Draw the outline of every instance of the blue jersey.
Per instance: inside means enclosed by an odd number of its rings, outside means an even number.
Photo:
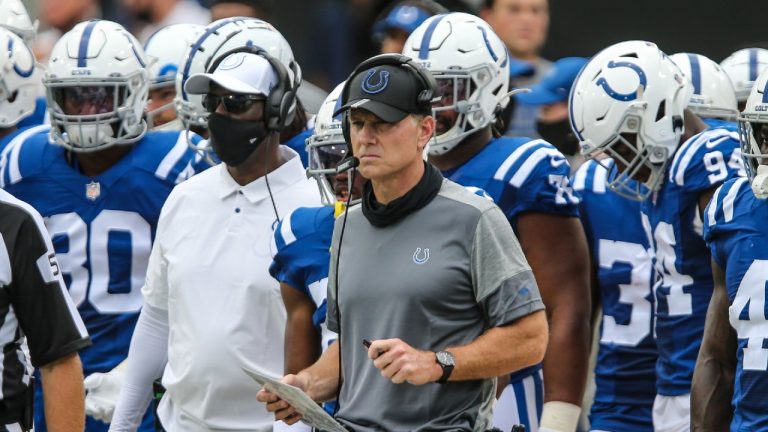
[[[17,129],[0,139],[0,155],[8,156],[8,151],[10,151],[9,143],[22,135],[25,137],[20,139],[23,140],[30,136],[40,133],[48,133],[50,129],[50,125],[38,125],[32,126],[23,127],[17,126]],[[4,156],[0,156],[1,159]]]
[[[47,102],[45,97],[38,97],[35,101],[35,107],[33,112],[28,116],[19,121],[17,125],[18,128],[23,128],[45,124],[49,122],[47,118]]]
[[[658,276],[654,289],[656,297],[656,333],[659,358],[657,365],[657,390],[660,395],[677,396],[689,393],[694,368],[703,333],[706,312],[713,289],[709,252],[703,239],[703,226],[698,205],[700,194],[715,188],[730,178],[745,175],[739,149],[738,134],[727,129],[718,128],[706,130],[692,137],[680,146],[669,166],[666,179],[660,190],[642,204],[643,222],[655,253],[654,263]]]
[[[652,431],[652,405],[656,395],[655,372],[657,355],[653,332],[652,258],[649,252],[648,240],[641,222],[640,202],[627,199],[607,189],[606,184],[614,162],[608,159],[600,163],[591,160],[584,163],[573,176],[573,187],[581,196],[580,214],[592,256],[602,309],[599,347],[595,369],[596,392],[595,401],[603,404],[636,406],[643,409],[623,409],[605,413],[593,411],[590,419],[592,429],[618,431]]]
[[[84,374],[109,371],[126,358],[132,334],[142,303],[141,290],[161,208],[174,185],[195,173],[192,165],[196,154],[189,149],[183,134],[177,132],[152,132],[136,143],[131,151],[107,171],[93,178],[85,176],[67,162],[66,149],[50,144],[46,132],[24,137],[22,133],[3,150],[5,155],[0,172],[0,185],[16,197],[31,204],[45,218],[63,275],[73,299],[93,341],[92,346],[80,351]],[[42,399],[36,405],[36,430],[44,430]],[[89,419],[87,431],[106,430],[106,424]]]
[[[704,237],[710,248],[713,258],[724,271],[729,304],[729,320],[736,332],[738,340],[736,355],[737,361],[733,399],[734,413],[730,428],[731,432],[762,431],[768,430],[768,403],[765,396],[768,392],[768,328],[766,300],[766,289],[768,285],[768,201],[755,198],[746,177],[727,181],[716,193],[706,209],[704,223]]]
[[[308,154],[306,148],[306,140],[311,136],[313,132],[313,128],[308,128],[286,141],[281,144],[289,147],[299,154],[302,163],[305,168],[308,167]]]
[[[445,177],[463,186],[483,189],[503,211],[515,229],[517,216],[524,212],[532,212],[577,217],[579,198],[572,190],[569,178],[570,170],[567,160],[555,147],[543,140],[538,139],[501,137],[491,141],[476,155],[460,167],[442,172]]]
[[[317,327],[322,339],[322,347],[324,351],[338,336],[326,328],[326,300],[331,242],[335,219],[333,207],[316,207],[314,208],[298,208],[279,223],[274,235],[273,262],[269,270],[271,275],[280,282],[300,291],[312,299],[317,308],[313,318],[314,325]]]

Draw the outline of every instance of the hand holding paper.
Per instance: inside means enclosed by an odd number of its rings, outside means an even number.
[[[346,432],[345,428],[337,422],[304,392],[305,385],[297,375],[287,375],[279,381],[259,372],[243,368],[244,372],[250,376],[253,380],[261,384],[263,388],[257,395],[257,400],[266,403],[267,410],[274,413],[276,420],[281,420],[290,425],[300,420],[316,429],[329,432]]]

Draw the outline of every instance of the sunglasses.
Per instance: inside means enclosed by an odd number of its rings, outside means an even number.
[[[219,105],[223,103],[225,109],[228,113],[235,114],[240,114],[249,110],[255,103],[267,100],[264,96],[247,94],[232,94],[222,95],[206,94],[203,99],[203,104],[206,110],[210,113],[215,112]]]

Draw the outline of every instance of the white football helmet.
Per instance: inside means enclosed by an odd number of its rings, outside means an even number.
[[[53,48],[45,75],[44,84],[46,88],[51,127],[51,137],[53,142],[75,152],[86,152],[97,151],[115,144],[131,144],[142,138],[147,129],[143,114],[147,99],[148,87],[147,66],[148,60],[140,43],[120,25],[110,21],[93,20],[79,23],[59,40]]]
[[[147,41],[144,46],[146,55],[155,61],[147,67],[149,79],[149,89],[154,90],[169,86],[175,86],[175,79],[185,52],[203,31],[204,27],[196,24],[174,24],[163,27],[154,33]],[[161,112],[174,108],[174,103],[172,102],[147,112],[147,120],[149,129],[154,127],[153,118]]]
[[[349,149],[342,132],[341,114],[334,117],[333,113],[341,107],[340,95],[344,86],[344,81],[330,93],[321,106],[315,118],[313,134],[306,140],[306,145],[309,162],[306,174],[315,178],[320,189],[322,205],[333,205],[337,200],[329,178],[335,176],[338,163],[347,157]]]
[[[11,31],[23,39],[26,44],[30,44],[36,37],[38,25],[38,20],[32,21],[28,13],[21,0],[0,0],[0,26]]]
[[[4,28],[0,28],[0,46],[6,49],[0,49],[0,128],[7,128],[15,126],[20,120],[34,112],[38,85],[41,79],[42,74],[40,65],[36,61],[34,55],[21,38],[12,32]]]
[[[748,48],[734,52],[720,63],[721,68],[726,72],[730,78],[734,88],[738,102],[745,102],[749,96],[755,82],[762,71],[768,68],[768,50],[757,48]]]
[[[761,72],[747,100],[745,108],[738,118],[742,158],[755,196],[760,199],[768,198],[768,159],[768,67]]]
[[[738,106],[733,86],[728,76],[717,63],[702,55],[690,53],[677,53],[669,57],[676,63],[684,75],[691,81],[693,89],[693,95],[687,106],[691,111],[703,118],[717,118],[727,120],[734,120],[738,115]]]
[[[495,120],[497,111],[508,103],[509,71],[509,56],[504,44],[485,21],[476,16],[464,13],[451,13],[431,17],[421,24],[408,38],[402,53],[428,69],[436,79],[443,100],[433,107],[433,114],[436,118],[438,127],[436,139],[430,142],[429,155],[442,155],[453,149],[463,138],[485,127]]]
[[[244,17],[234,17],[217,20],[205,27],[195,41],[187,48],[175,81],[177,94],[175,100],[177,112],[186,130],[191,126],[207,129],[208,114],[202,103],[203,95],[190,95],[184,89],[184,85],[189,77],[198,73],[205,73],[217,57],[234,49],[250,47],[261,48],[281,62],[288,72],[293,88],[297,89],[301,82],[301,69],[295,60],[290,46],[281,33],[270,24],[260,19]],[[189,145],[204,155],[210,163],[216,163],[209,156],[212,149],[208,146],[203,147],[194,145],[188,140]],[[289,111],[290,118],[294,115],[296,106],[295,102]],[[289,118],[286,124],[291,123]]]
[[[588,158],[594,158],[600,154],[605,153],[616,161],[620,172],[608,185],[620,195],[637,200],[643,200],[660,186],[666,164],[677,148],[684,127],[683,113],[692,93],[692,85],[683,76],[678,66],[653,43],[641,41],[629,41],[613,45],[594,56],[579,74],[571,90],[569,101],[571,127],[579,140],[582,154]],[[631,181],[639,175],[649,175],[645,183]]]

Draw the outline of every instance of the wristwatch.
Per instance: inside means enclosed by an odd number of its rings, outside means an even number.
[[[441,377],[437,380],[437,383],[445,383],[450,376],[455,366],[455,359],[453,354],[447,351],[440,351],[436,353],[436,361],[442,369],[443,373]]]

